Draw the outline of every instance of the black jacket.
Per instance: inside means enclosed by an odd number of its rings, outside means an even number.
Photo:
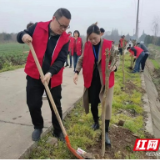
[[[137,54],[137,50],[133,47],[131,47],[131,49],[134,53],[134,56],[138,55]]]
[[[148,52],[148,51],[147,47],[143,44],[140,43],[138,46],[142,49],[145,51],[143,52]]]

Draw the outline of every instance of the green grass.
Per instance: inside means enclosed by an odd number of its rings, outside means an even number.
[[[26,58],[28,54],[22,52],[24,51],[22,50],[27,51],[29,50],[27,45],[26,44],[12,43],[3,43],[5,44],[0,44],[0,72],[11,70],[19,68],[23,66],[24,63],[25,65],[26,59]]]
[[[155,45],[153,44],[149,44],[149,47],[154,49],[160,52],[160,46]]]
[[[159,69],[160,67],[160,65],[156,60],[150,59],[153,64],[155,69]]]
[[[121,88],[125,86],[122,83],[122,71],[121,64],[118,69],[118,72],[115,73],[115,78],[114,95],[112,109],[112,114],[111,123],[114,124],[118,122],[120,120],[124,120],[125,122],[124,127],[130,130],[134,133],[140,136],[140,137],[144,137],[144,133],[142,129],[144,124],[143,117],[143,110],[141,98],[142,98],[142,93],[141,93],[134,89],[132,94],[131,95],[126,92],[127,91],[122,91]],[[131,71],[127,68],[130,66],[130,61],[131,57],[127,54],[126,53],[125,60],[125,82],[130,81],[136,85],[136,86],[141,87],[141,83],[140,74],[134,74],[128,73]],[[126,114],[117,114],[119,110],[125,110],[129,112],[134,112],[136,115],[136,117],[132,117]]]
[[[112,124],[116,124],[119,120],[124,120],[125,122],[123,127],[128,129],[140,137],[144,139],[144,129],[143,110],[141,98],[142,98],[142,94],[135,89],[133,91],[130,95],[125,91],[120,90],[122,89],[120,88],[125,86],[122,83],[122,71],[121,64],[116,73],[115,72],[115,77],[114,96],[112,110],[111,126]],[[101,132],[100,130],[96,131],[92,131],[91,127],[93,120],[91,112],[86,115],[82,106],[82,101],[80,101],[72,111],[67,116],[64,121],[65,128],[66,128],[70,139],[71,145],[75,150],[79,147],[85,150],[89,147],[93,146],[96,142],[95,140],[100,136]],[[49,136],[53,137],[52,136],[51,132],[43,138],[38,142],[38,147],[34,149],[30,155],[25,158],[38,159],[46,158],[57,159],[71,159],[75,158],[73,154],[71,154],[67,147],[65,143],[59,142],[57,146],[54,146],[47,143],[46,142]],[[127,69],[130,65],[130,56],[127,54],[125,58],[125,78],[126,82],[131,81],[139,87],[141,86],[140,74],[131,74],[129,70]],[[133,110],[136,114],[136,116],[131,116],[127,114],[123,113],[118,113],[119,110],[124,110],[128,112]],[[135,153],[125,156],[131,158],[137,158]],[[101,113],[101,106],[99,106],[99,116]],[[118,153],[114,157],[119,157]],[[101,125],[101,120],[100,123]]]
[[[95,144],[96,143],[95,139],[99,137],[100,133],[100,130],[94,131],[91,129],[90,129],[93,122],[91,114],[86,115],[82,106],[81,102],[79,102],[69,115],[65,118],[64,123],[65,126],[67,130],[70,140],[71,144],[74,149],[76,149],[79,147],[83,149],[84,150],[86,150],[87,147]],[[59,141],[57,147],[51,145],[46,143],[48,137],[53,135],[50,134],[52,133],[49,133],[42,139],[38,142],[39,149],[41,147],[43,151],[41,151],[37,148],[33,151],[29,157],[25,157],[28,158],[33,158],[31,159],[37,158],[41,159],[44,158],[59,159],[71,159],[75,158],[73,154],[71,154],[67,147],[65,143]]]
[[[9,71],[21,68],[24,68],[26,66],[24,65],[17,65],[15,66],[9,65],[8,64],[4,66],[0,71],[0,74],[2,72]]]

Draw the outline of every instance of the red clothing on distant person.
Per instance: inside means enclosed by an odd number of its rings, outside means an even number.
[[[119,47],[122,48],[123,48],[123,41],[126,39],[122,38],[120,40]],[[126,40],[124,45],[128,44],[127,43]]]
[[[143,51],[144,50],[139,47],[135,46],[133,47],[136,51],[136,58],[140,57],[139,56]],[[129,48],[129,52],[132,53],[129,55],[135,56],[134,52],[130,49]]]
[[[69,37],[69,42],[70,40],[69,44],[68,51],[71,52],[72,57],[74,53],[74,45],[75,41],[74,43],[75,39],[73,37]]]
[[[79,36],[76,40],[75,38],[74,47],[74,53],[75,53],[79,56],[81,56],[82,52],[82,40]]]

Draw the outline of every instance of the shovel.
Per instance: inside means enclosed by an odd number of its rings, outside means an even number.
[[[67,134],[66,130],[62,122],[61,117],[60,117],[56,106],[53,99],[49,88],[47,82],[45,82],[44,85],[45,88],[50,101],[52,105],[52,107],[54,111],[58,121],[60,125],[62,131],[65,138],[66,144],[68,148],[71,152],[72,153],[79,159],[85,159],[79,155],[76,151],[76,150],[72,148],[70,143],[69,138]],[[28,44],[30,49],[35,62],[38,70],[42,79],[44,78],[44,75],[38,60],[37,56],[33,47],[32,43],[30,43]]]

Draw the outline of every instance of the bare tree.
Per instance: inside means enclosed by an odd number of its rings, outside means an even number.
[[[159,24],[160,20],[158,16],[155,16],[152,22],[152,29],[154,36],[154,42],[152,43],[156,44],[157,36],[158,36],[159,30],[160,25]]]

